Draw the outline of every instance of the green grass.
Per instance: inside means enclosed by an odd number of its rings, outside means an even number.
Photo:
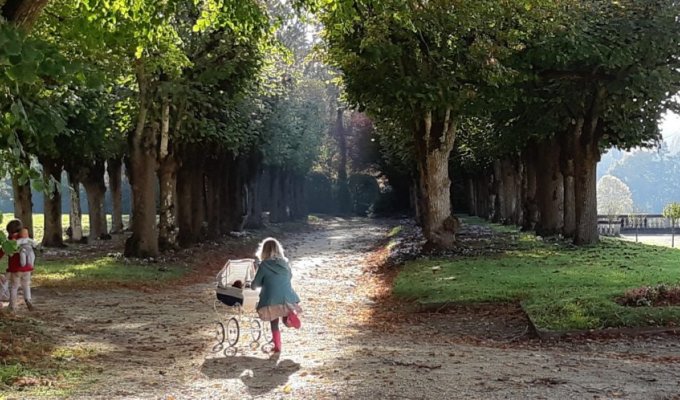
[[[117,258],[107,257],[85,260],[48,260],[38,263],[33,275],[34,284],[47,287],[64,286],[80,286],[95,285],[99,286],[116,285],[142,285],[164,283],[180,277],[187,273],[188,269],[176,265],[129,263]]]
[[[34,239],[41,241],[44,233],[44,214],[34,213],[33,216],[33,221]],[[83,229],[83,235],[89,235],[89,214],[83,213],[81,222]],[[5,230],[5,226],[7,222],[14,218],[14,214],[10,213],[4,213],[0,229]],[[62,226],[65,230],[69,225],[69,214],[62,214]],[[111,215],[107,215],[107,222],[110,230],[112,223]],[[125,226],[129,220],[129,215],[123,215],[123,220]]]
[[[400,226],[396,226],[391,229],[387,236],[389,238],[393,238],[397,236],[402,232],[403,228],[403,226],[399,225]]]
[[[564,244],[543,242],[528,234],[520,234],[516,230],[510,248],[500,255],[434,260],[420,260],[407,263],[395,281],[394,292],[396,296],[425,303],[476,303],[520,301],[539,329],[554,330],[652,326],[680,323],[680,307],[622,307],[614,301],[628,289],[648,285],[680,283],[680,250],[626,242],[614,239],[603,240],[599,245],[585,248],[577,248]],[[440,270],[432,272],[433,266],[440,266]],[[509,232],[507,227],[500,227],[505,232]]]

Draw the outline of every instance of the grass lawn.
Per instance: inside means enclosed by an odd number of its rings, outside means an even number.
[[[48,260],[38,263],[33,274],[33,285],[45,287],[85,287],[120,286],[148,286],[160,284],[176,279],[184,275],[189,269],[177,265],[136,263],[110,257],[102,257],[93,259],[81,260]]]
[[[680,324],[680,307],[623,307],[614,301],[628,289],[659,284],[680,285],[680,250],[639,244],[613,239],[604,239],[599,245],[583,248],[576,248],[567,244],[542,242],[532,235],[520,233],[515,230],[513,235],[507,235],[509,244],[504,252],[495,255],[446,259],[417,260],[406,264],[395,281],[394,294],[399,297],[424,303],[478,303],[519,301],[539,329],[559,331],[563,330],[614,327],[635,327]],[[506,227],[498,227],[498,231],[506,234],[512,232]],[[432,271],[433,266],[439,266],[440,270]]]

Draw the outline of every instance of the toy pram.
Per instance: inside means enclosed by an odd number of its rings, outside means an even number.
[[[269,324],[263,324],[256,313],[256,307],[259,300],[259,289],[255,290],[249,287],[256,273],[255,259],[241,259],[239,260],[229,260],[216,276],[216,298],[214,302],[214,309],[218,318],[215,322],[217,343],[213,348],[214,353],[224,350],[225,355],[236,354],[236,346],[240,340],[250,339],[249,347],[254,350],[260,346],[260,340],[264,338],[264,346],[271,345],[272,338]],[[245,332],[240,331],[242,327],[247,327]]]

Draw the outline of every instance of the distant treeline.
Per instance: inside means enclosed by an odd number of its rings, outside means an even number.
[[[628,185],[632,193],[635,208],[637,212],[660,214],[667,203],[680,201],[680,153],[671,154],[663,145],[660,149],[650,150],[639,150],[629,153],[613,150],[604,155],[598,167],[598,179],[602,176],[607,174],[615,176]]]

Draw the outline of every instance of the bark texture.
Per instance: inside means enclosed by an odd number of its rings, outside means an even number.
[[[536,149],[537,173],[537,192],[536,196],[539,219],[536,225],[536,233],[541,236],[551,236],[556,235],[562,232],[563,222],[563,181],[559,167],[559,153],[560,149],[557,141],[554,137],[539,144]]]
[[[338,212],[341,214],[349,214],[352,207],[347,175],[347,141],[344,123],[344,109],[338,109],[336,115],[335,134],[338,145],[339,156],[337,188],[337,196]]]
[[[70,186],[70,207],[69,216],[70,240],[74,242],[79,242],[83,240],[82,213],[80,202],[80,181],[76,174],[69,173],[68,178]]]
[[[158,233],[159,249],[163,251],[178,248],[178,233],[176,205],[177,163],[175,157],[174,147],[170,135],[170,100],[165,96],[162,101],[161,120],[160,141],[158,153],[158,172],[160,204],[159,215],[159,228]]]
[[[139,108],[135,130],[129,135],[130,163],[130,171],[133,203],[132,230],[132,236],[126,240],[125,253],[126,257],[156,257],[159,253],[156,220],[155,183],[157,161],[156,156],[156,133],[154,127],[147,127],[148,98],[148,82],[141,60],[136,66],[136,74],[139,87]]]
[[[14,213],[15,217],[21,220],[23,224],[29,231],[30,236],[33,237],[34,231],[33,232],[32,201],[32,196],[30,182],[21,182],[18,178],[14,177],[12,179],[14,203]]]
[[[0,14],[8,21],[13,23],[26,30],[30,30],[44,8],[47,4],[49,0],[6,0],[0,9]]]
[[[450,190],[451,184],[448,165],[449,156],[454,144],[456,127],[451,110],[447,109],[443,115],[433,116],[433,112],[426,112],[421,119],[417,121],[414,132],[416,145],[420,195],[419,203],[423,206],[420,211],[422,224],[428,247],[435,248],[450,248],[455,244],[456,238],[455,234],[458,223],[456,219],[451,216],[451,197]]]
[[[57,161],[50,159],[41,159],[41,163],[43,167],[43,172],[46,179],[53,179],[55,185],[50,187],[49,191],[44,195],[44,231],[42,245],[46,247],[64,247],[62,221],[61,198],[61,193],[58,186],[60,181],[62,169],[61,165]]]
[[[117,158],[107,160],[107,171],[109,179],[109,185],[112,208],[112,220],[111,233],[119,233],[123,232],[124,228],[122,216],[122,160]]]
[[[105,238],[108,233],[108,229],[104,204],[106,192],[106,188],[104,178],[105,170],[104,161],[94,163],[88,167],[84,176],[83,182],[87,195],[90,224],[90,231],[89,235],[90,239],[100,239]]]

